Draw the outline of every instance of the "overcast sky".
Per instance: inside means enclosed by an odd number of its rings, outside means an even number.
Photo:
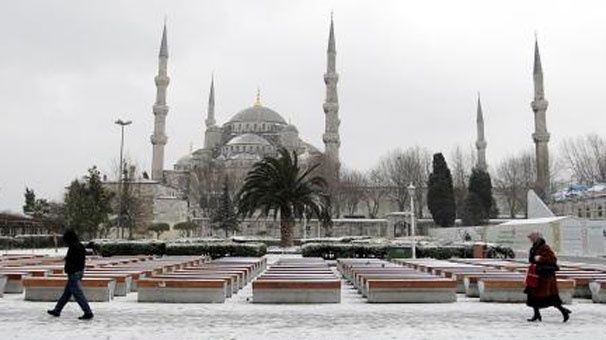
[[[126,130],[125,154],[150,173],[152,148],[149,139],[152,131],[158,49],[164,17],[168,17],[169,71],[167,134],[165,168],[171,168],[175,161],[203,144],[204,121],[211,74],[215,73],[217,121],[222,124],[240,110],[253,104],[257,87],[261,88],[263,104],[275,110],[298,127],[302,138],[323,149],[321,138],[324,127],[324,76],[330,12],[334,10],[341,126],[341,158],[345,166],[365,170],[375,165],[380,157],[392,149],[420,145],[448,155],[457,144],[469,149],[475,139],[476,94],[480,90],[485,116],[488,164],[532,147],[533,114],[529,106],[533,96],[532,75],[534,32],[538,32],[545,77],[546,96],[550,104],[547,114],[551,151],[556,154],[562,139],[606,130],[604,95],[606,74],[606,4],[602,1],[279,1],[44,1],[5,1],[1,11],[0,96],[1,100],[0,149],[0,210],[21,211],[25,186],[33,188],[38,196],[60,201],[68,182],[85,174],[88,167],[96,165],[104,172],[110,172],[119,157],[120,129],[112,122],[120,118],[134,121]]]

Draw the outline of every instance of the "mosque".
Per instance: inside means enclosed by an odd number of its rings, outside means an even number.
[[[326,96],[322,106],[325,116],[324,151],[300,138],[297,127],[289,123],[276,110],[262,105],[260,90],[253,105],[238,112],[222,125],[215,120],[215,92],[214,79],[211,80],[205,128],[203,147],[183,156],[170,168],[165,167],[165,147],[169,139],[166,133],[166,127],[170,122],[169,107],[166,99],[170,81],[168,70],[169,50],[166,24],[163,29],[158,58],[158,71],[155,77],[156,97],[153,107],[154,127],[151,137],[152,151],[151,178],[145,174],[142,179],[137,177],[133,168],[127,172],[126,185],[120,181],[105,181],[106,188],[116,192],[127,191],[140,202],[128,215],[140,217],[134,223],[138,226],[148,226],[155,221],[171,224],[203,218],[208,218],[209,214],[204,208],[204,203],[209,201],[209,196],[218,194],[225,176],[233,182],[242,181],[253,164],[267,156],[277,155],[277,150],[284,148],[298,155],[299,163],[304,166],[322,161],[330,166],[330,174],[338,174],[340,165],[339,154],[340,140],[339,129],[340,121],[337,89],[338,75],[336,71],[336,45],[333,20],[331,16],[327,53],[327,67],[323,77],[326,88]]]

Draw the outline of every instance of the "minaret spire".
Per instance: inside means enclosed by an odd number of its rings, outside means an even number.
[[[534,91],[534,100],[530,103],[534,113],[535,131],[532,135],[533,140],[535,144],[536,154],[536,158],[537,176],[535,186],[535,190],[538,196],[545,200],[550,193],[549,153],[548,148],[548,143],[551,138],[546,126],[546,111],[548,107],[548,102],[545,98],[543,71],[539,49],[538,40],[535,35],[534,65],[533,69]]]
[[[166,104],[166,92],[170,79],[167,74],[168,51],[166,23],[165,22],[163,30],[159,54],[158,73],[155,78],[155,82],[157,90],[156,95],[156,100],[153,106],[153,113],[155,117],[154,122],[154,131],[151,137],[151,143],[153,147],[152,166],[152,179],[160,181],[163,179],[164,157],[164,148],[168,139],[165,133],[166,123],[166,118],[169,108]]]
[[[221,138],[221,129],[217,126],[215,118],[215,104],[214,81],[214,73],[211,80],[207,112],[207,117],[205,121],[206,127],[204,138],[204,155],[207,161],[211,159],[214,151],[213,151],[220,142]]]
[[[326,85],[326,97],[323,105],[323,109],[325,113],[325,132],[323,135],[323,140],[325,144],[325,155],[332,165],[330,170],[338,180],[340,166],[339,153],[340,141],[339,130],[340,120],[338,114],[339,108],[337,88],[338,76],[336,72],[336,46],[334,30],[334,22],[331,12],[331,19],[328,44],[327,53],[327,70],[324,76],[324,81]]]
[[[481,103],[480,95],[478,92],[477,107],[477,114],[476,118],[477,130],[477,139],[475,144],[477,151],[477,162],[476,167],[481,170],[485,171],[487,170],[486,155],[486,151],[487,143],[485,139],[484,122],[483,113]]]
[[[209,97],[207,112],[207,117],[205,121],[206,126],[208,129],[208,127],[216,125],[215,116],[215,105],[214,84],[214,74],[211,79],[211,83]]]

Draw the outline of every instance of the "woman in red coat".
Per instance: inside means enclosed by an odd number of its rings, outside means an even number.
[[[555,273],[559,269],[557,265],[557,258],[551,249],[546,243],[541,234],[537,232],[531,232],[528,236],[532,244],[529,254],[529,261],[534,270],[529,271],[529,275],[533,271],[536,273],[536,280],[527,280],[527,282],[533,282],[533,284],[526,287],[525,292],[527,295],[527,305],[533,308],[535,314],[528,321],[533,322],[542,320],[540,312],[540,308],[554,307],[558,309],[562,314],[564,322],[568,321],[571,311],[563,306],[559,295]]]

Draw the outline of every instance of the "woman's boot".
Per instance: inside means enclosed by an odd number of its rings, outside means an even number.
[[[572,311],[566,308],[561,305],[555,307],[561,312],[563,317],[563,321],[564,323],[568,321],[571,313],[572,313]]]
[[[529,322],[543,321],[542,320],[542,318],[540,312],[538,308],[533,308],[534,314],[532,318],[526,320]]]

